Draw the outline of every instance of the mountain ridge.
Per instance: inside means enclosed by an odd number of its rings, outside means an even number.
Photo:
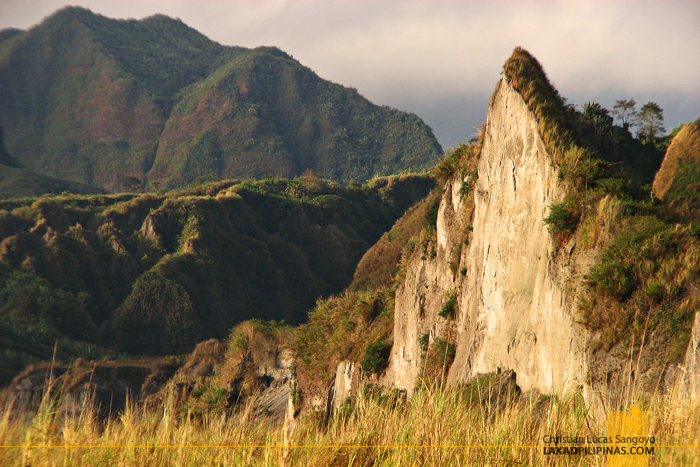
[[[0,119],[11,154],[28,168],[47,175],[93,184],[118,192],[127,176],[141,180],[143,189],[179,187],[211,172],[224,179],[270,176],[295,177],[310,168],[324,176],[345,183],[351,180],[365,182],[375,175],[387,175],[407,169],[422,170],[433,166],[442,151],[431,130],[417,116],[370,103],[354,90],[324,80],[281,50],[273,47],[246,48],[221,46],[179,21],[159,14],[142,20],[113,20],[80,8],[67,7],[25,32],[6,31],[0,44]]]

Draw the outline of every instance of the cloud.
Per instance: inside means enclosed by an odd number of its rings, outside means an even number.
[[[675,105],[688,101],[700,109],[700,4],[688,1],[654,2],[625,1],[537,2],[460,2],[454,1],[432,2],[310,2],[271,3],[276,9],[259,23],[242,21],[249,16],[246,9],[266,9],[265,2],[247,5],[236,13],[239,19],[236,28],[221,36],[224,43],[275,44],[288,51],[323,77],[356,88],[371,100],[419,113],[433,127],[443,144],[449,146],[470,136],[473,126],[483,119],[484,110],[473,109],[468,116],[456,110],[461,105],[469,109],[474,102],[484,102],[499,78],[502,65],[515,46],[523,46],[538,58],[556,87],[574,102],[605,101],[604,105],[612,106],[615,98],[657,99]],[[673,119],[688,120],[696,116],[687,104],[678,117],[672,109],[666,111]]]
[[[460,7],[438,3],[438,7],[423,12],[404,6],[384,21],[376,22],[362,29],[345,29],[328,33],[323,41],[309,43],[299,52],[329,74],[348,77],[352,81],[383,92],[402,92],[406,88],[421,90],[429,97],[435,93],[474,90],[490,90],[505,60],[515,46],[521,45],[538,57],[555,81],[581,91],[595,93],[622,84],[633,92],[654,89],[699,92],[700,72],[698,25],[691,14],[668,12],[659,5],[650,4],[647,10],[639,11],[640,4],[613,2],[609,5],[601,2],[533,3],[524,2],[510,3],[494,2],[474,16],[466,4]],[[688,8],[697,17],[698,8]]]

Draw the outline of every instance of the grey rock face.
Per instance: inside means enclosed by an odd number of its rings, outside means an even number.
[[[508,369],[514,370],[521,389],[550,393],[585,384],[587,375],[586,344],[591,334],[575,321],[575,291],[588,267],[590,253],[579,255],[574,242],[557,249],[543,221],[553,203],[562,202],[566,190],[559,183],[556,170],[539,134],[537,121],[518,92],[504,79],[497,86],[491,98],[474,192],[473,219],[465,219],[465,203],[459,195],[461,185],[467,181],[458,174],[446,184],[438,215],[436,253],[432,259],[414,253],[408,268],[405,281],[396,294],[394,341],[386,382],[390,386],[412,390],[421,370],[420,336],[427,334],[456,343],[456,356],[448,377],[450,383],[462,383],[477,375]],[[436,315],[450,295],[456,295],[458,305],[454,322]],[[461,246],[459,233],[466,221],[474,227],[466,246]],[[449,264],[454,258],[460,247],[458,273]]]
[[[689,343],[684,362],[682,366],[682,377],[680,390],[681,396],[693,400],[700,399],[700,312],[696,312],[695,318]]]
[[[588,332],[574,321],[575,298],[566,291],[571,286],[576,289],[583,274],[573,255],[576,245],[570,244],[557,249],[543,221],[548,214],[550,204],[563,201],[566,192],[557,179],[557,172],[538,132],[538,123],[519,94],[504,79],[498,85],[491,99],[475,192],[474,233],[465,264],[466,272],[465,281],[461,284],[460,313],[457,323],[457,354],[450,375],[450,382],[462,381],[476,374],[492,372],[500,368],[512,369],[517,373],[519,386],[524,390],[536,389],[543,393],[550,393],[585,383],[587,373],[585,351]]]
[[[42,403],[48,402],[46,395],[47,389],[57,404],[55,409],[60,416],[79,416],[83,410],[95,410],[99,416],[110,416],[123,410],[129,402],[135,402],[146,393],[152,390],[149,386],[155,383],[161,385],[176,372],[180,365],[176,363],[160,363],[145,365],[112,365],[94,364],[90,366],[75,364],[68,367],[42,368],[27,372],[24,376],[20,377],[3,391],[1,405],[11,404],[17,413],[24,412],[31,416],[41,409]]]

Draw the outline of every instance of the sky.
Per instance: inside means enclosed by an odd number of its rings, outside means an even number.
[[[139,19],[159,13],[179,19],[222,45],[253,47],[264,45],[279,47],[323,78],[355,89],[375,104],[386,105],[417,114],[431,127],[445,149],[470,139],[486,118],[488,99],[500,77],[502,66],[516,46],[522,46],[541,62],[551,82],[568,101],[580,106],[591,100],[611,109],[617,99],[635,99],[639,107],[650,100],[659,104],[664,111],[666,130],[700,117],[700,0],[663,0],[649,1],[601,0],[555,1],[533,0],[467,0],[84,0],[68,3],[63,0],[0,0],[0,29],[10,27],[28,29],[65,5],[78,5],[109,17]]]

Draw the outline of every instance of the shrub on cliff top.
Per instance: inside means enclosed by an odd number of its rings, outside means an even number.
[[[557,162],[564,162],[566,153],[577,143],[577,134],[572,117],[559,93],[550,83],[542,67],[536,59],[521,47],[517,47],[504,65],[504,73],[511,84],[522,96],[529,108],[537,117],[539,124],[539,131],[545,143],[547,149]]]

